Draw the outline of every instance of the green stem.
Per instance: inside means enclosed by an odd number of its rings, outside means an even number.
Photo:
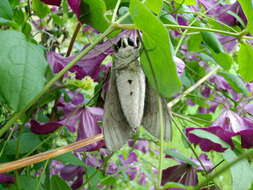
[[[0,137],[15,123],[18,118],[19,118],[33,105],[51,88],[53,84],[63,76],[66,71],[67,71],[73,66],[84,56],[93,48],[94,48],[96,44],[100,42],[102,40],[114,30],[114,24],[111,24],[105,31],[105,32],[100,35],[91,45],[86,48],[77,56],[67,65],[53,78],[47,83],[40,93],[36,96],[20,111],[15,114],[14,115],[0,130]]]
[[[112,23],[114,23],[116,19],[117,15],[117,12],[119,8],[121,1],[122,0],[118,0],[115,7],[112,18]]]
[[[39,190],[40,189],[40,185],[42,181],[43,176],[46,170],[46,168],[48,164],[49,160],[46,160],[44,165],[43,168],[43,169],[40,175],[39,180],[36,186],[35,190]]]
[[[234,165],[238,162],[244,159],[249,158],[252,156],[253,156],[253,150],[249,150],[251,151],[248,151],[241,155],[231,162],[228,163],[224,165],[212,175],[210,175],[208,179],[206,179],[201,183],[193,188],[195,189],[193,190],[197,190],[204,186],[208,184],[210,180],[212,180],[217,177],[222,173],[233,166]]]
[[[158,182],[157,186],[158,188],[156,189],[159,189],[161,184],[162,176],[163,166],[164,150],[164,122],[163,113],[161,97],[159,95],[158,98],[158,105],[159,109],[160,123],[160,150],[159,165]]]
[[[229,36],[232,36],[237,38],[248,39],[253,39],[253,37],[249,36],[243,36],[241,35],[246,33],[245,32],[241,33],[242,32],[229,32],[221,30],[209,28],[202,27],[188,26],[179,25],[169,24],[164,24],[165,27],[172,29],[184,29],[196,31],[205,31],[217,33]],[[124,29],[134,30],[138,29],[136,25],[134,24],[115,24],[115,28]]]

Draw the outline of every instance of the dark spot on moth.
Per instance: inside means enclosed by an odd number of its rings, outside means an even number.
[[[130,95],[134,94],[132,93],[134,92],[130,92]]]
[[[131,84],[132,82],[132,80],[128,80],[128,83]]]

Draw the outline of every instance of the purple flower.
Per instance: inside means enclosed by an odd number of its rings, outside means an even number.
[[[78,0],[68,0],[68,3],[70,7],[77,16],[79,19],[80,15],[80,2],[82,1]]]
[[[143,172],[140,174],[140,178],[139,179],[138,184],[142,185],[146,185],[147,181],[146,176]]]
[[[69,181],[73,181],[72,186],[71,184],[72,189],[77,189],[83,184],[83,180],[84,168],[81,166],[69,165],[67,165],[61,169],[60,174],[60,175],[64,180]]]
[[[183,75],[182,74],[185,70],[185,64],[183,60],[175,56],[173,58],[176,64],[176,69],[179,76]]]
[[[122,166],[127,166],[132,163],[137,162],[138,162],[138,158],[135,152],[131,152],[128,156],[128,158],[126,159],[124,159],[123,155],[119,155],[119,158],[121,161]]]
[[[134,140],[129,140],[128,143],[129,146],[134,148],[135,149],[139,150],[144,153],[146,153],[148,150],[148,145],[149,147],[148,142],[147,140],[139,140],[135,142]]]
[[[194,143],[195,144],[199,144],[201,149],[206,152],[212,150],[214,150],[218,152],[223,152],[227,149],[219,144],[207,139],[199,137],[196,135],[191,133],[191,131],[193,131],[197,129],[207,131],[217,136],[231,146],[231,148],[234,148],[234,145],[232,141],[232,137],[235,136],[241,136],[241,144],[243,148],[251,148],[253,145],[252,141],[253,137],[253,122],[250,120],[246,118],[241,117],[237,114],[234,112],[230,110],[224,110],[223,112],[217,119],[213,124],[213,126],[202,128],[187,128],[186,130],[186,134],[190,142]]]
[[[161,184],[163,185],[167,183],[168,182],[175,182],[183,184],[183,185],[194,186],[198,184],[198,180],[197,171],[202,171],[204,170],[198,160],[192,158],[190,159],[198,165],[198,167],[195,167],[191,165],[180,160],[179,163],[181,164],[173,166],[163,170],[162,175],[162,180]],[[204,166],[206,171],[210,170],[213,168],[213,164],[211,162],[205,154],[201,154],[199,157],[200,160]]]
[[[91,155],[92,154],[87,154],[87,159],[86,157],[85,162],[86,164],[95,168],[98,168],[102,165],[103,161],[101,160],[97,160],[97,158],[96,157]]]
[[[61,0],[43,0],[41,1],[49,5],[53,5],[60,6],[61,2]]]
[[[0,174],[0,184],[13,183],[15,182],[15,178],[11,176],[4,174]]]
[[[31,127],[31,131],[36,134],[48,134],[53,132],[57,129],[62,126],[62,124],[58,122],[54,121],[53,121],[46,123],[40,123],[34,120],[31,120],[30,123]]]
[[[79,120],[78,125],[78,134],[77,141],[80,140],[97,135],[98,134],[102,133],[102,129],[101,128],[98,124],[98,121],[101,121],[103,116],[103,109],[95,107],[87,107],[81,111]],[[92,151],[96,150],[105,146],[104,141],[100,141],[84,147],[77,150],[75,150],[79,152],[82,151]]]
[[[138,172],[138,167],[137,166],[133,166],[128,168],[125,170],[125,172],[129,177],[130,180],[134,180]]]
[[[106,171],[107,174],[113,174],[117,172],[118,170],[118,169],[115,163],[110,163]]]

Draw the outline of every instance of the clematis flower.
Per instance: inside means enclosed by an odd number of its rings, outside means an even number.
[[[60,174],[60,175],[64,180],[69,181],[73,181],[72,185],[71,186],[72,189],[78,189],[83,183],[83,176],[85,172],[84,173],[84,168],[81,166],[69,165],[67,165],[61,169]]]
[[[46,4],[51,5],[60,6],[61,2],[61,0],[40,0]]]
[[[253,147],[253,144],[251,139],[253,138],[253,122],[250,120],[246,118],[240,116],[236,113],[230,110],[224,110],[223,112],[217,119],[213,124],[213,126],[201,128],[187,128],[186,130],[186,134],[190,142],[194,143],[195,144],[199,144],[201,149],[206,152],[212,150],[214,150],[218,152],[223,152],[227,149],[219,144],[207,139],[199,137],[196,135],[191,133],[191,131],[193,131],[197,129],[207,131],[217,136],[231,146],[231,148],[234,148],[234,145],[232,141],[232,137],[235,136],[240,136],[241,138],[241,146],[244,148],[249,148]]]
[[[234,26],[239,24],[237,23],[239,23],[235,17],[228,13],[230,12],[228,11],[232,12],[237,15],[242,19],[244,23],[247,23],[247,20],[240,5],[237,1],[233,4],[226,4],[224,5],[219,3],[219,5],[217,0],[198,0],[200,4],[202,4],[206,10],[208,10],[207,14],[212,15],[214,15],[217,19],[226,24],[230,26]],[[215,5],[217,6],[214,6]]]
[[[163,170],[162,175],[162,179],[161,184],[163,185],[167,183],[168,182],[175,182],[183,184],[183,185],[194,186],[198,184],[198,180],[197,171],[202,171],[204,170],[198,160],[196,159],[191,158],[191,159],[194,163],[198,165],[198,167],[194,166],[191,165],[180,160],[177,161],[181,164],[173,166]],[[211,162],[205,154],[201,154],[199,157],[200,160],[204,166],[206,171],[208,171],[212,169],[213,168],[213,164]]]
[[[0,174],[0,184],[14,183],[15,182],[15,178],[6,174]]]
[[[48,134],[53,132],[57,129],[63,125],[61,123],[52,121],[47,123],[40,123],[34,120],[31,120],[30,124],[31,126],[31,131],[36,134]]]

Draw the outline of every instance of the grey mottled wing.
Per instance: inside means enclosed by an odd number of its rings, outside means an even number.
[[[146,96],[145,101],[144,114],[142,122],[142,124],[146,130],[147,130],[154,136],[158,138],[160,138],[160,119],[159,114],[158,99],[159,95],[158,94],[155,90],[151,88],[149,84],[147,82],[146,89]],[[172,135],[172,131],[170,122],[170,118],[166,107],[166,102],[163,98],[162,101],[163,108],[164,128],[164,137],[166,140],[170,140]]]
[[[112,71],[109,83],[108,91],[107,91],[104,109],[103,129],[105,141],[107,148],[112,151],[115,151],[122,147],[127,142],[130,137],[131,133],[131,128],[128,123],[123,113],[121,108],[117,89],[116,84],[116,77],[114,72]]]

